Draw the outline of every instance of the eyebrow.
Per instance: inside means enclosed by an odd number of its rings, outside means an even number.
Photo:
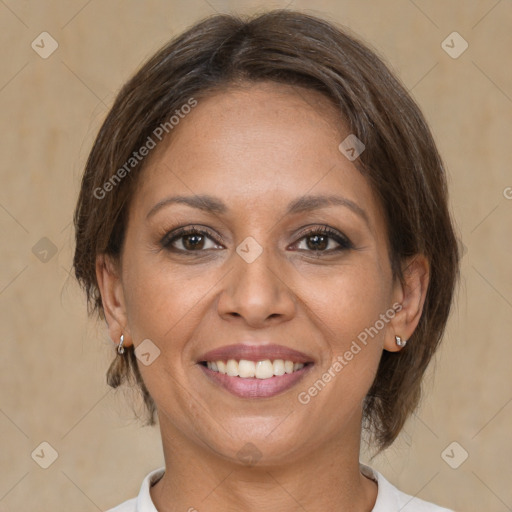
[[[370,226],[369,218],[366,212],[358,205],[350,199],[334,195],[308,195],[295,200],[290,203],[286,211],[286,215],[289,215],[323,208],[334,205],[340,205],[348,208],[360,217]],[[148,219],[160,210],[165,207],[172,204],[184,204],[189,206],[210,213],[219,214],[225,214],[229,210],[225,203],[218,199],[208,195],[195,195],[193,196],[172,196],[164,199],[155,204],[147,214],[146,219]]]

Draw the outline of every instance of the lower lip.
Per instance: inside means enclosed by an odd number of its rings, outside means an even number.
[[[281,376],[274,376],[268,379],[248,378],[234,377],[214,371],[201,364],[198,364],[208,378],[236,396],[243,398],[266,398],[274,396],[287,390],[299,382],[308,372],[313,365],[309,364],[298,370],[290,374],[285,374]]]

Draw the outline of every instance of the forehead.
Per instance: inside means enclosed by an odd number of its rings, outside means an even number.
[[[179,122],[167,140],[154,150],[132,203],[137,210],[147,210],[167,195],[183,195],[206,194],[220,198],[240,214],[241,210],[261,211],[275,211],[301,196],[338,193],[365,208],[373,225],[380,214],[379,206],[367,181],[352,163],[338,149],[339,144],[349,134],[333,104],[321,93],[300,87],[266,82],[223,90],[199,99],[196,107]]]

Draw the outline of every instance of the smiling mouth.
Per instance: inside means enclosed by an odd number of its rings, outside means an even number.
[[[209,382],[239,398],[247,399],[270,398],[283,393],[299,383],[309,372],[314,365],[313,362],[300,363],[281,359],[272,360],[268,359],[259,361],[229,359],[225,361],[221,360],[213,361],[201,361],[198,365],[203,371]]]
[[[244,379],[248,379],[253,378],[263,380],[269,379],[287,374],[291,374],[300,370],[313,363],[305,363],[295,362],[291,360],[277,359],[273,360],[267,359],[258,361],[229,359],[226,361],[221,360],[215,361],[202,361],[200,364],[215,372],[233,377],[238,377]]]

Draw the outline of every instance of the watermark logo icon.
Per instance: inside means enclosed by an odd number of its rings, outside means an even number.
[[[467,49],[469,45],[468,43],[458,32],[454,31],[445,38],[441,44],[442,49],[453,59],[459,58]]]
[[[35,448],[31,454],[31,457],[41,468],[46,469],[54,463],[58,457],[58,452],[46,441],[41,443]]]
[[[465,462],[469,455],[468,453],[458,442],[454,441],[443,450],[441,454],[441,458],[453,469],[457,469],[459,467]]]
[[[32,41],[31,46],[32,48],[41,58],[46,59],[52,55],[58,47],[58,43],[49,33],[44,31],[40,34]]]
[[[53,242],[46,237],[42,237],[32,248],[32,252],[42,263],[46,263],[52,259],[54,255],[59,251]]]
[[[259,243],[252,237],[247,237],[237,246],[236,251],[247,263],[251,263],[257,259],[262,253],[263,249]]]
[[[138,345],[134,352],[137,358],[143,365],[148,366],[154,362],[159,356],[161,352],[159,348],[149,339],[145,339]]]
[[[240,461],[249,466],[254,465],[261,459],[262,455],[261,451],[252,443],[248,441],[237,453],[237,457]]]
[[[339,144],[338,149],[345,157],[351,161],[355,160],[364,152],[365,148],[365,144],[354,134],[350,134]]]

